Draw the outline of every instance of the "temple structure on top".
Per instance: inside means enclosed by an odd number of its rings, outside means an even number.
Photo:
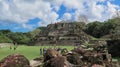
[[[43,30],[38,34],[40,35],[37,35],[31,40],[31,44],[36,45],[80,45],[86,43],[88,43],[91,39],[92,37],[88,35],[84,32],[82,31],[82,27],[84,24],[85,23],[76,22],[72,23],[74,22],[64,23],[66,22],[58,22],[60,23],[50,24]]]

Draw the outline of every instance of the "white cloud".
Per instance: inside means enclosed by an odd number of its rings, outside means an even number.
[[[48,2],[53,6],[51,7],[57,11],[61,8],[60,7],[62,4],[64,0],[42,0]]]
[[[49,24],[49,22],[54,21],[52,22],[57,21],[58,15],[55,11],[52,11],[52,8],[50,3],[48,2],[47,2],[40,0],[8,0],[10,1],[6,0],[4,0],[0,2],[0,6],[1,4],[0,8],[1,12],[0,10],[0,19],[1,21],[5,21],[6,20],[10,22],[10,21],[13,22],[20,24],[22,24],[20,25],[24,27],[22,28],[26,28],[28,27],[29,29],[29,25],[22,25],[25,24],[31,19],[33,19],[37,17],[42,20],[40,21],[45,23],[43,24]]]
[[[30,25],[22,24],[22,27],[25,28],[32,29],[34,25]]]
[[[46,26],[48,24],[52,22],[56,22],[65,19],[63,20],[68,20],[73,19],[74,16],[74,20],[80,21],[78,20],[80,15],[86,15],[88,19],[88,20],[92,21],[96,20],[103,21],[110,18],[114,13],[117,9],[120,9],[120,6],[113,4],[111,0],[0,0],[0,21],[3,23],[9,23],[13,22],[18,24],[22,24],[20,25],[24,27],[22,28],[31,28],[34,26],[28,25],[27,26],[27,22],[31,19],[38,18],[40,19],[40,22],[38,22],[38,25],[42,26]],[[59,16],[61,15],[56,13],[61,9],[60,7],[62,4],[65,8],[66,6],[67,11],[64,13],[62,17]],[[73,10],[71,9],[75,9],[75,12],[72,13],[68,11]],[[106,4],[103,4],[104,3]]]
[[[83,5],[82,5],[84,1],[85,0],[64,0],[63,4],[65,4],[63,5],[69,9],[82,9],[83,7]]]
[[[38,25],[41,26],[46,26],[46,24],[42,22],[38,22]],[[51,23],[52,23],[52,22],[51,21]]]
[[[112,2],[108,0],[109,1],[105,0],[93,0],[91,1],[86,0],[82,1],[80,3],[80,1],[77,2],[81,4],[82,3],[83,6],[80,6],[83,8],[77,8],[76,6],[77,10],[75,12],[74,17],[75,15],[75,20],[78,21],[79,21],[79,16],[82,15],[86,15],[86,17],[87,17],[89,21],[94,21],[98,20],[99,21],[103,21],[109,19],[117,9],[118,7],[120,10],[120,6],[118,6],[114,4],[110,3]],[[108,4],[106,5],[102,3],[104,3]],[[99,3],[101,4],[98,4]]]
[[[63,18],[63,20],[67,21],[72,19],[70,18],[72,17],[70,13],[64,13]]]
[[[109,2],[107,2],[107,6],[108,6],[107,12],[110,16],[110,17],[114,15],[116,11],[117,10],[115,9],[120,7]]]

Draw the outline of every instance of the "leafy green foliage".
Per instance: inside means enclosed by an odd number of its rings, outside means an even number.
[[[30,39],[26,34],[27,33],[23,33],[19,32],[20,33],[16,32],[18,33],[11,32],[10,30],[0,30],[0,43],[10,43],[15,42],[21,44],[27,44],[28,43]]]
[[[38,27],[38,28],[32,31],[27,33],[17,32],[12,32],[9,30],[0,30],[0,43],[10,43],[14,42],[20,44],[27,44],[30,40],[31,39],[35,36],[39,34],[42,29],[43,31],[44,27]]]
[[[101,32],[102,30],[101,29],[103,24],[101,22],[95,21],[95,22],[87,24],[87,25],[84,31],[88,34],[98,38],[102,35]]]
[[[16,33],[10,33],[8,36],[9,38],[13,40],[13,42],[15,42],[21,44],[27,44],[30,40],[29,36],[28,38],[26,34],[27,33],[22,33],[18,32]]]
[[[117,34],[115,33],[120,34],[120,18],[115,18],[113,19],[109,19],[108,21],[102,22],[97,21],[87,24],[85,29],[84,30],[86,33],[97,38],[99,38],[106,35],[113,34]]]
[[[0,43],[11,43],[13,41],[7,37],[3,35],[0,35]]]
[[[0,30],[0,43],[11,43],[13,41],[11,39],[6,36],[12,31],[8,30]]]
[[[41,32],[41,30],[45,29],[44,28],[40,29],[42,28],[40,27],[36,29],[27,33],[27,36],[32,39],[33,38]]]

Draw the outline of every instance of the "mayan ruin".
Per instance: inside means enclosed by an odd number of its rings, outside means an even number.
[[[60,23],[51,24],[46,27],[43,31],[38,34],[40,35],[35,36],[35,37],[32,41],[31,43],[36,45],[40,45],[42,46],[47,45],[51,45],[55,47],[55,46],[59,46],[64,44],[65,45],[69,45],[74,46],[74,49],[70,51],[66,51],[62,50],[64,51],[61,50],[60,55],[61,53],[60,57],[64,56],[68,59],[65,60],[73,64],[73,66],[71,67],[84,67],[86,65],[88,67],[94,67],[94,63],[96,65],[98,65],[98,67],[118,67],[119,65],[119,64],[116,60],[115,62],[113,61],[112,63],[112,59],[111,54],[108,53],[108,49],[107,46],[108,48],[107,41],[105,40],[100,40],[102,39],[96,40],[94,40],[92,36],[88,35],[84,32],[81,29],[81,25],[79,25],[76,23],[68,23],[58,22]],[[50,54],[51,57],[51,54],[49,53],[48,52],[48,57],[44,57],[44,59],[45,61],[45,58],[49,58],[49,54]],[[52,57],[53,56],[54,56],[54,52],[56,55],[56,51],[55,53],[53,49]],[[49,65],[47,66],[45,62],[45,66],[43,67],[50,67]],[[53,63],[51,62],[47,63],[49,64]],[[50,66],[53,67],[57,67],[55,66]],[[55,58],[57,59],[57,57],[54,57]],[[48,51],[49,52],[49,48]],[[53,62],[55,62],[54,60]],[[52,61],[52,58],[51,59]]]
[[[78,44],[88,43],[91,38],[90,36],[85,33],[81,30],[81,25],[79,25],[76,23],[70,23],[58,22],[60,23],[50,24],[48,25],[46,29],[38,34],[32,41],[34,44],[39,45],[48,45],[52,44],[63,45],[72,45],[76,44],[80,45]]]
[[[120,67],[120,0],[0,0],[0,67]]]

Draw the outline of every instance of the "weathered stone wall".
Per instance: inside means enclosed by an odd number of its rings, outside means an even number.
[[[63,45],[75,45],[76,43],[75,44],[76,40],[60,40],[55,42],[51,41],[46,41],[48,40],[44,41],[40,41],[33,44],[36,45],[54,45],[52,46],[56,45],[60,46]]]
[[[75,23],[54,23],[56,24],[52,24],[48,25],[46,29],[44,30],[38,35],[34,38],[32,40],[30,43],[30,44],[35,45],[51,45],[55,44],[60,45],[75,45],[77,40],[78,41],[81,42],[78,44],[82,44],[86,42],[87,40],[88,42],[90,38],[91,37],[82,31],[80,26]]]
[[[102,45],[107,45],[107,42],[104,40],[90,40],[89,43],[90,44]]]

